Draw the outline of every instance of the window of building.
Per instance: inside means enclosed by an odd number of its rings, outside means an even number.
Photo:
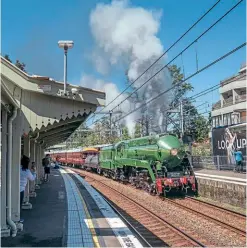
[[[215,125],[216,121],[215,123],[215,117],[213,117],[212,120],[212,127],[216,127],[216,123]]]
[[[231,113],[231,118],[232,122],[230,123],[235,124],[236,124],[240,122],[240,114],[235,112],[236,113]]]
[[[213,127],[217,127],[222,125],[221,116],[216,116],[212,118],[212,125]]]
[[[223,125],[229,125],[234,124],[232,113],[227,113],[229,114],[224,114],[223,117]]]

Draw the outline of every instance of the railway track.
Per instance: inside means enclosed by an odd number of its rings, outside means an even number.
[[[196,240],[191,236],[186,233],[182,230],[172,224],[149,209],[141,205],[141,204],[125,195],[108,185],[101,181],[96,180],[91,175],[90,177],[87,173],[86,177],[90,179],[90,183],[110,200],[123,210],[122,213],[125,212],[135,220],[142,225],[161,240],[169,246],[182,247],[205,247],[205,245],[200,242]],[[135,227],[142,236],[146,235],[144,229],[137,225],[136,227]],[[81,170],[72,169],[76,172],[81,176],[86,176]]]
[[[211,203],[200,200],[189,196],[185,197],[191,200],[191,201],[203,203],[203,204],[214,208],[214,209],[218,209],[222,211],[222,210],[227,212],[235,216],[239,217],[243,219],[246,219],[247,215],[246,217],[246,214],[239,213],[235,211],[222,207],[216,205]]]
[[[119,207],[107,198],[103,196],[102,196],[105,200],[111,207],[122,219],[132,230],[136,235],[139,239],[139,240],[143,245],[145,247],[165,247],[168,245],[161,240],[143,226],[138,222],[135,220]],[[95,188],[100,194],[102,192],[100,192]]]
[[[208,205],[201,201],[196,201],[195,202],[193,198],[177,199],[170,199],[166,198],[165,200],[170,203],[181,208],[207,219],[212,222],[238,234],[244,237],[246,237],[245,221],[245,217],[242,216],[227,210],[214,205],[210,205],[210,210]]]

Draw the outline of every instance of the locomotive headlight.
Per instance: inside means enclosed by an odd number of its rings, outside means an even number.
[[[178,152],[177,149],[171,149],[170,153],[172,154],[170,155],[176,156]]]

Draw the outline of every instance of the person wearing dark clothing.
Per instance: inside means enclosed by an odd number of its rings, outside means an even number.
[[[45,157],[45,158],[42,159],[42,164],[44,168],[44,181],[48,181],[48,176],[50,173],[50,157],[48,153]]]
[[[20,178],[20,210],[22,207],[24,196],[25,189],[27,184],[28,180],[33,181],[36,179],[36,171],[34,166],[33,165],[30,171],[28,168],[30,161],[29,157],[28,157],[24,155],[23,156],[21,160]]]

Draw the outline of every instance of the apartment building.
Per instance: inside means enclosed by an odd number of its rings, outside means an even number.
[[[246,97],[246,63],[241,66],[239,73],[225,80],[221,81],[219,90],[220,96],[220,100],[216,103],[213,106],[211,114],[212,118],[212,126],[213,128],[221,126],[226,126],[243,123],[246,123],[246,102],[247,104]]]

